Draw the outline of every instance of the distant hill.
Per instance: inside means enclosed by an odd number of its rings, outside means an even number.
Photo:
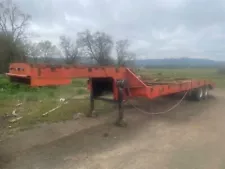
[[[141,59],[135,61],[135,65],[139,67],[164,67],[168,68],[191,67],[221,67],[221,66],[225,67],[225,61],[221,62],[222,61],[216,61],[208,59],[190,58],[167,58],[165,59],[145,59],[141,60]],[[80,64],[89,65],[93,65],[94,63],[92,59],[85,57],[81,57],[79,61],[80,61]],[[60,57],[50,58],[50,63],[55,64],[63,64],[65,63],[63,58]],[[43,62],[40,58],[38,61],[38,63],[42,63]],[[30,61],[32,64],[32,59]]]
[[[136,64],[137,66],[150,67],[219,67],[223,65],[225,65],[225,62],[211,60],[207,59],[191,58],[169,58],[167,59],[150,59],[136,60]]]

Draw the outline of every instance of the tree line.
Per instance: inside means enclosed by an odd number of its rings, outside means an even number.
[[[0,3],[0,73],[7,72],[9,64],[13,62],[20,62],[39,63],[54,64],[58,60],[60,60],[60,63],[67,64],[79,64],[85,60],[90,60],[92,64],[103,66],[112,65],[121,65],[125,66],[134,64],[135,55],[136,54],[130,51],[130,41],[128,39],[124,39],[115,41],[113,39],[109,34],[100,31],[92,32],[90,30],[86,30],[77,33],[77,39],[64,35],[59,36],[59,44],[55,45],[50,40],[41,41],[37,43],[33,43],[31,39],[32,35],[29,34],[27,30],[29,25],[32,18],[29,14],[24,13],[12,0],[1,0]]]

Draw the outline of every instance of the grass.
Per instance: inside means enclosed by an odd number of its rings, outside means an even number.
[[[0,117],[4,118],[6,115],[12,115],[12,113],[15,109],[18,115],[24,117],[17,122],[13,123],[9,123],[7,118],[5,123],[0,121],[0,123],[4,124],[3,128],[7,128],[10,127],[10,130],[16,129],[22,130],[33,127],[36,124],[45,122],[49,123],[68,120],[73,119],[74,114],[78,113],[82,113],[86,114],[89,110],[88,91],[86,87],[86,79],[77,79],[73,80],[71,85],[65,86],[54,87],[50,87],[32,88],[28,86],[20,84],[14,84],[10,83],[6,77],[0,75]],[[63,103],[59,101],[61,98],[65,98],[69,102],[56,110],[43,117],[43,113],[44,113]],[[107,104],[102,102],[96,101],[96,107],[101,108],[108,107],[104,110],[108,111],[111,107]],[[86,96],[87,100],[81,99],[70,99],[73,97],[85,97]],[[20,102],[23,105],[17,106]]]
[[[1,93],[0,98],[1,100],[6,99],[13,99],[29,101],[34,101],[39,100],[43,98],[56,97],[67,97],[71,95],[76,95],[77,93],[81,94],[85,94],[87,93],[86,86],[86,80],[84,79],[79,79],[73,80],[72,84],[68,86],[52,87],[50,87],[32,88],[26,85],[20,84],[13,84],[9,82],[7,78],[0,76],[0,91]]]
[[[11,128],[18,128],[18,126],[20,130],[23,130],[31,127],[39,123],[49,123],[60,122],[73,119],[73,116],[78,113],[80,113],[87,114],[89,110],[89,103],[85,100],[71,100],[71,101],[61,107],[53,112],[52,112],[45,116],[42,114],[48,111],[57,105],[59,105],[54,101],[48,101],[44,103],[41,104],[33,102],[34,103],[27,103],[25,107],[19,109],[20,114],[23,116],[23,119],[15,123],[10,124]],[[106,106],[107,105],[108,109],[104,109],[107,110],[105,111],[110,110],[108,106],[106,103],[98,101],[95,104],[98,109],[101,108],[105,108]]]
[[[8,128],[10,125],[10,129],[18,128],[22,130],[33,127],[36,124],[46,122],[50,123],[55,122],[68,120],[73,118],[74,114],[79,113],[87,113],[89,110],[89,100],[71,100],[65,105],[51,113],[47,116],[43,117],[42,114],[50,110],[60,104],[60,98],[68,99],[74,96],[78,97],[84,95],[88,95],[88,92],[86,88],[86,79],[77,79],[72,81],[72,84],[67,86],[53,87],[31,88],[25,85],[19,85],[10,83],[6,77],[0,75],[0,117],[4,117],[6,113],[7,114],[11,115],[12,111],[16,109],[16,113],[23,117],[20,121],[13,123],[9,123],[7,118],[7,123],[3,123],[0,121],[4,128]],[[217,72],[217,69],[189,69],[185,68],[183,69],[141,69],[141,74],[150,76],[154,76],[159,75],[165,77],[174,77],[178,78],[181,77],[186,78],[203,79],[207,79],[211,80],[215,82],[218,88],[225,88],[225,75],[222,75]],[[105,112],[109,111],[113,108],[106,103],[99,101],[95,104],[97,108],[101,108],[105,110]],[[22,105],[18,107],[16,106],[18,103],[22,103]]]

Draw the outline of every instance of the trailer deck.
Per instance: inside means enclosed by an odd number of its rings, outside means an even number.
[[[12,63],[9,68],[9,72],[7,74],[12,82],[26,83],[32,87],[45,86],[49,86],[66,85],[70,84],[73,78],[88,78],[88,88],[90,91],[90,104],[91,102],[90,115],[91,115],[94,109],[94,99],[98,98],[106,93],[113,93],[113,100],[118,102],[119,108],[119,114],[117,124],[121,124],[123,117],[122,106],[122,102],[130,98],[139,97],[145,97],[149,99],[153,99],[157,97],[174,94],[182,92],[188,92],[188,96],[196,100],[206,99],[208,95],[208,91],[214,88],[215,84],[209,80],[187,79],[186,78],[164,79],[148,77],[144,77],[136,75],[131,69],[124,67],[96,67],[78,66],[46,65],[35,65],[24,63]]]

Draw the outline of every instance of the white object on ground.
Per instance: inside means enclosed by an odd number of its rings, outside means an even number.
[[[21,106],[23,103],[19,103],[15,106],[17,107]]]
[[[41,115],[44,116],[45,116],[54,111],[60,108],[62,105],[60,105],[50,110],[43,114]]]
[[[21,117],[23,116],[19,117],[9,120],[10,123],[13,123],[18,121],[24,117]]]
[[[65,102],[66,99],[64,98],[60,98],[60,102]]]
[[[75,120],[79,119],[85,115],[82,113],[76,113],[75,115],[74,113],[73,119]]]
[[[12,114],[13,116],[17,116],[19,115],[15,112],[18,110],[14,109],[16,110],[13,110]]]

